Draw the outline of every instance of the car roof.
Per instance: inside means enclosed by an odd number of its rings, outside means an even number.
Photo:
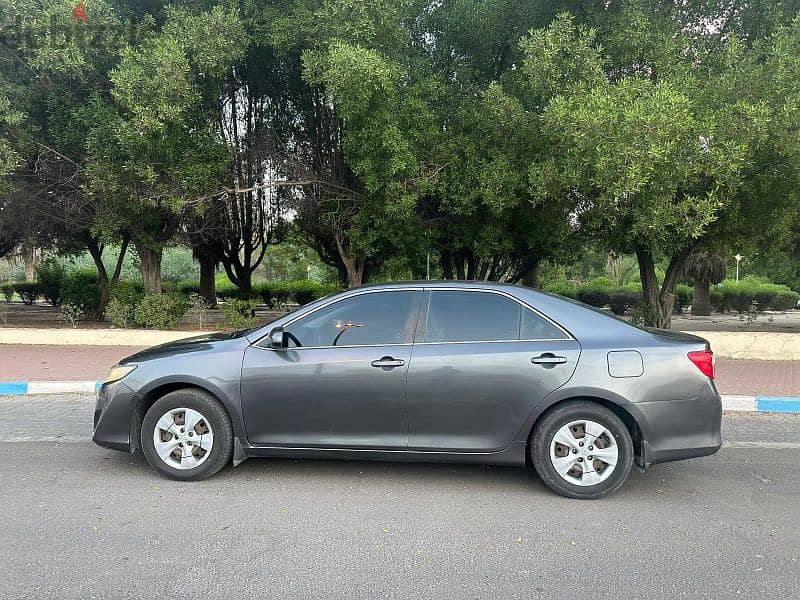
[[[432,288],[441,287],[452,288],[508,290],[510,288],[521,288],[521,285],[502,282],[473,280],[402,280],[404,281],[387,282],[366,284],[349,288],[347,290],[378,289],[394,289],[408,287],[418,288],[421,287],[428,287]]]

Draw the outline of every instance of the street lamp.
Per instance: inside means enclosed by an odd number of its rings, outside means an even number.
[[[739,264],[743,257],[737,253],[734,258],[736,259],[736,280],[738,283],[739,279]]]

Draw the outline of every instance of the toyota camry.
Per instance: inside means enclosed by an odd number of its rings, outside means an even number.
[[[94,417],[94,442],[105,447],[143,454],[155,471],[178,480],[200,480],[251,457],[291,457],[483,463],[533,468],[547,487],[567,497],[589,499],[607,495],[624,483],[634,463],[643,470],[653,464],[714,454],[720,447],[721,401],[714,383],[714,362],[707,340],[683,333],[641,328],[579,303],[518,285],[449,281],[385,284],[350,289],[299,308],[263,327],[239,332],[207,335],[162,345],[134,354],[112,367],[99,390]]]

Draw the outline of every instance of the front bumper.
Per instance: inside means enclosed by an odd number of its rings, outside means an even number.
[[[708,385],[696,398],[688,400],[679,400],[644,402],[636,404],[647,424],[648,433],[642,443],[640,466],[645,467],[655,464],[711,455],[720,449],[722,442],[721,434],[722,408],[721,398],[710,381]]]
[[[130,438],[133,422],[137,414],[136,408],[141,399],[121,381],[112,383],[102,385],[98,391],[94,414],[94,424],[93,441],[100,446],[116,450],[132,452],[134,446]]]

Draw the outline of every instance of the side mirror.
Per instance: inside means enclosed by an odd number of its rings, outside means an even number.
[[[275,327],[269,332],[268,336],[269,348],[276,350],[285,350],[288,346],[288,338],[283,328],[281,327]]]

